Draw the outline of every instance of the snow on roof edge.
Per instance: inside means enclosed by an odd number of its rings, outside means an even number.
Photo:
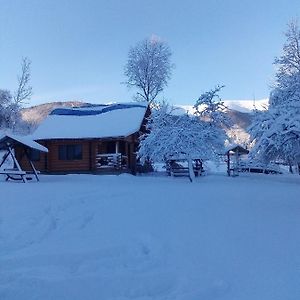
[[[39,151],[48,153],[48,149],[42,145],[35,141],[30,138],[30,136],[20,136],[12,134],[2,134],[4,135],[0,136],[0,141],[6,138],[6,137],[11,139],[28,147]]]

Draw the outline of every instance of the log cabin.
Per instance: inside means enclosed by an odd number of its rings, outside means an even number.
[[[147,104],[135,102],[136,103],[129,103],[105,105],[93,105],[85,107],[75,108],[62,108],[54,109],[50,114],[31,136],[32,140],[36,141],[48,149],[49,153],[42,153],[35,151],[30,151],[29,155],[35,166],[40,171],[46,173],[94,173],[117,174],[124,172],[135,174],[137,170],[137,158],[136,153],[138,148],[140,134],[145,132],[147,118],[150,114],[150,110]],[[22,147],[16,150],[16,155],[24,169],[29,167],[22,158]]]

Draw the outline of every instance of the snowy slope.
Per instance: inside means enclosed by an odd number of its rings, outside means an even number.
[[[236,110],[237,111],[247,113],[251,112],[254,108],[258,110],[263,110],[267,108],[268,106],[268,99],[261,99],[259,100],[225,100],[224,102],[227,107],[232,110]]]
[[[52,110],[56,108],[69,107],[79,107],[83,106],[88,105],[88,103],[77,101],[69,101],[67,102],[54,102],[46,103],[26,108],[23,108],[21,111],[22,118],[23,120],[33,124],[38,124],[44,120]]]
[[[263,110],[267,108],[268,106],[268,99],[263,99],[259,100],[224,100],[224,104],[231,110],[243,113],[250,113],[254,108],[258,110]],[[181,105],[179,104],[175,106],[182,109],[182,110],[192,114],[195,112],[193,105]]]
[[[237,178],[228,178],[222,174],[203,177],[192,184],[185,178],[114,176],[73,175],[63,176],[42,176],[41,182],[28,184],[0,182],[0,300],[60,299],[85,300],[123,300],[127,299],[144,300],[198,300],[202,299],[245,300],[295,300],[300,298],[300,202],[298,197],[300,190],[300,176],[289,176],[248,175]]]

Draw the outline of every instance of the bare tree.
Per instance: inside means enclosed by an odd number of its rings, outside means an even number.
[[[128,60],[125,69],[124,73],[127,78],[126,83],[128,87],[134,87],[138,89],[136,96],[137,100],[147,101],[149,103],[153,103],[157,96],[167,85],[168,80],[170,79],[173,66],[170,61],[171,53],[169,46],[163,41],[157,38],[152,38],[150,39],[146,39],[140,42],[129,50]]]
[[[31,73],[30,72],[31,61],[26,57],[22,59],[21,68],[21,73],[18,77],[18,85],[17,89],[14,94],[14,100],[15,104],[21,105],[24,101],[29,99],[32,95],[32,87],[30,84]]]
[[[18,77],[18,83],[16,91],[12,94],[9,90],[0,90],[0,128],[8,128],[14,131],[20,129],[18,128],[24,125],[21,119],[21,113],[20,111],[24,102],[30,98],[32,94],[32,88],[30,84],[30,67],[31,61],[27,58],[23,58],[21,65],[21,73]]]

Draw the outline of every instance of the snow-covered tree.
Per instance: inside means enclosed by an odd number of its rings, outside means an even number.
[[[255,144],[252,152],[254,156],[265,161],[276,160],[282,160],[291,165],[300,163],[300,106],[300,30],[296,22],[293,22],[288,25],[288,30],[286,34],[287,40],[283,48],[283,53],[281,57],[275,59],[275,63],[278,67],[276,78],[276,83],[274,89],[270,92],[269,108],[266,112],[260,113],[250,128],[250,133]]]
[[[197,117],[186,114],[182,115],[178,115],[174,114],[174,108],[170,108],[167,104],[157,110],[153,110],[147,125],[147,132],[141,139],[139,152],[139,156],[142,162],[143,162],[149,159],[155,162],[165,162],[168,158],[173,157],[199,158],[202,159],[218,159],[218,154],[223,150],[224,142],[218,133],[211,130],[211,126],[208,122],[201,120]]]
[[[232,124],[226,113],[227,108],[222,100],[219,95],[219,93],[224,86],[218,85],[213,89],[200,95],[194,106],[197,115],[209,121],[210,123],[220,127],[228,127]]]
[[[270,108],[267,112],[261,113],[258,118],[257,123],[254,123],[250,129],[250,133],[253,135],[255,144],[252,150],[252,154],[257,158],[264,162],[274,161],[278,160],[283,161],[291,165],[300,162],[300,120],[299,113],[294,115],[294,113],[289,109],[283,111],[276,108]],[[299,107],[295,109],[299,112]]]
[[[20,116],[19,113],[19,107],[13,100],[13,98],[9,90],[0,90],[0,128],[8,128],[12,129],[15,127],[16,123]]]
[[[290,84],[290,79],[296,74],[300,74],[300,30],[299,25],[297,20],[294,20],[288,23],[288,28],[285,33],[286,41],[283,46],[283,52],[281,56],[276,58],[274,62],[278,69],[276,75],[276,85],[279,87],[288,87]]]
[[[266,161],[275,160],[283,160],[289,164],[300,163],[300,157],[299,145],[300,141],[300,84],[299,89],[295,89],[291,94],[291,87],[283,88],[276,88],[271,94],[271,98],[274,97],[278,98],[282,104],[272,105],[267,111],[258,113],[255,121],[250,128],[250,133],[252,136],[255,143],[256,141],[253,151],[260,158]]]
[[[199,117],[202,120],[206,121],[206,124],[208,124],[210,129],[208,130],[213,134],[218,135],[220,140],[224,141],[223,142],[229,138],[226,133],[225,129],[232,127],[232,122],[226,113],[227,108],[219,95],[220,91],[225,87],[218,85],[213,89],[200,95],[194,106],[195,110],[195,115]]]
[[[170,79],[173,66],[171,63],[171,52],[167,43],[156,37],[151,37],[153,38],[143,40],[130,49],[127,63],[125,67],[125,75],[127,79],[126,83],[128,87],[133,87],[137,89],[136,99],[150,103],[154,102],[157,96],[167,85],[169,79]]]
[[[6,90],[0,90],[0,129],[9,129],[13,131],[19,129],[22,125],[21,115],[20,111],[23,105],[26,100],[30,99],[32,92],[32,88],[30,85],[30,65],[31,63],[28,58],[23,58],[21,66],[21,73],[18,77],[18,83],[17,88],[13,95],[10,91]]]

